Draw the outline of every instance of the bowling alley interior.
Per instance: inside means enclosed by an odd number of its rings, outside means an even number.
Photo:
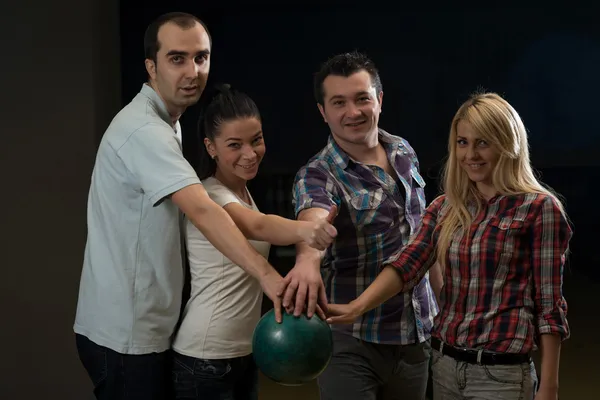
[[[3,4],[4,33],[3,85],[5,97],[2,167],[5,185],[3,272],[0,299],[5,314],[0,339],[4,346],[0,382],[1,400],[30,400],[48,397],[70,400],[96,400],[91,380],[78,355],[74,330],[89,223],[88,197],[101,140],[116,114],[134,98],[148,79],[144,49],[144,35],[147,25],[161,14],[177,11],[193,14],[204,22],[211,36],[210,69],[206,86],[224,82],[250,95],[260,109],[265,152],[257,173],[247,186],[259,211],[294,220],[293,187],[298,170],[327,145],[335,120],[326,121],[315,101],[312,80],[324,61],[336,54],[355,51],[365,53],[377,66],[383,91],[378,127],[409,142],[417,157],[426,206],[442,193],[442,171],[448,155],[450,126],[457,109],[471,94],[481,91],[496,92],[515,107],[526,128],[530,161],[537,178],[561,196],[573,233],[563,270],[562,292],[568,306],[569,338],[561,343],[558,392],[560,400],[590,400],[600,398],[600,349],[595,318],[600,307],[600,254],[598,247],[600,215],[593,189],[600,180],[600,118],[598,114],[600,55],[600,30],[595,9],[570,3],[533,8],[528,5],[434,5],[430,3],[401,4],[350,0],[322,2],[161,1],[67,0],[58,3],[37,1]],[[282,385],[259,372],[258,400],[319,400],[317,380],[294,386]],[[197,135],[200,104],[191,104],[179,118],[182,156],[193,166],[197,164],[203,143]],[[295,266],[295,246],[271,245],[267,260],[283,277]],[[263,316],[273,308],[266,294],[261,304]],[[533,354],[538,373],[542,373],[539,351]],[[97,307],[110,307],[111,299],[105,297]],[[434,399],[430,380],[426,400]]]

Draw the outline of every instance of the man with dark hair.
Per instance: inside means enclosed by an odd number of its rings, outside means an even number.
[[[201,25],[209,39],[209,46],[212,47],[212,39],[205,23],[195,16],[187,13],[177,12],[171,12],[160,16],[147,26],[144,36],[144,50],[145,58],[157,62],[157,54],[160,49],[160,44],[158,38],[159,29],[167,22],[174,24],[183,29],[188,29],[192,28],[197,24]]]
[[[116,115],[104,135],[98,150],[88,198],[87,221],[88,231],[74,328],[79,356],[93,384],[96,399],[125,399],[162,400],[168,397],[167,383],[171,381],[168,357],[171,340],[180,312],[183,283],[182,231],[181,218],[183,213],[219,251],[258,280],[265,293],[274,302],[277,320],[281,321],[280,299],[276,294],[282,283],[282,278],[263,256],[252,247],[223,208],[211,200],[194,171],[182,154],[179,118],[186,109],[197,102],[206,84],[210,67],[211,42],[204,24],[190,14],[172,13],[161,17],[149,26],[145,38],[146,56],[145,65],[149,78],[137,96]]]
[[[301,220],[316,220],[327,214],[335,204],[339,211],[334,223],[339,235],[325,252],[320,252],[303,244],[297,245],[296,264],[284,279],[283,304],[287,311],[298,315],[306,309],[308,316],[313,316],[317,303],[326,311],[328,300],[337,303],[349,303],[364,291],[418,227],[426,205],[424,193],[425,183],[419,172],[418,158],[409,143],[403,138],[389,134],[378,126],[382,106],[383,92],[379,74],[373,62],[364,55],[356,52],[337,55],[326,62],[315,76],[315,95],[318,108],[331,133],[327,145],[298,171],[294,184],[293,199],[297,218]],[[352,325],[333,325],[334,354],[330,364],[318,380],[322,400],[424,399],[427,387],[430,351],[430,332],[438,307],[427,275],[411,293],[400,294],[362,317]],[[438,288],[441,283],[440,269],[433,268]]]

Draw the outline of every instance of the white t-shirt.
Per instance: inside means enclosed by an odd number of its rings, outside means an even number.
[[[257,280],[218,251],[190,221],[186,220],[187,245],[191,276],[191,296],[184,310],[183,319],[172,346],[176,352],[192,357],[207,359],[220,359],[246,356],[252,353],[252,337],[253,331],[261,316],[262,288]],[[252,204],[247,204],[216,179],[212,177],[203,181],[203,185],[212,199],[222,207],[232,202],[259,211],[251,197]],[[270,247],[270,243],[250,240],[249,242],[263,257],[268,258]]]

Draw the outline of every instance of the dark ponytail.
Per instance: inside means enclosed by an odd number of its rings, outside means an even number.
[[[209,154],[204,143],[204,139],[207,138],[212,142],[220,134],[219,129],[222,123],[244,118],[255,118],[261,120],[260,114],[257,106],[253,100],[246,94],[231,88],[229,84],[219,84],[209,89],[204,91],[200,104],[200,112],[198,122],[198,132],[200,157],[196,171],[201,180],[207,179],[215,174],[217,166],[216,162]]]

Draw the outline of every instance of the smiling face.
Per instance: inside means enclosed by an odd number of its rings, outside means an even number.
[[[323,82],[323,90],[324,94],[323,105],[317,105],[325,121],[329,126],[333,136],[339,141],[355,144],[365,143],[378,134],[378,123],[381,110],[383,91],[378,94],[369,74],[366,70],[361,70],[349,76],[329,75]]]
[[[249,118],[242,118],[230,121],[226,121],[220,124],[218,133],[212,142],[208,139],[205,139],[205,144],[210,155],[215,159],[217,166],[216,176],[221,180],[229,182],[242,180],[247,181],[253,179],[257,174],[260,163],[264,156],[266,149],[264,142],[261,122],[256,118],[253,117]]]
[[[471,124],[461,119],[456,126],[457,135],[456,142],[456,153],[457,161],[462,168],[467,174],[470,180],[476,183],[477,187],[484,195],[493,192],[492,174],[500,157],[500,153],[474,130]]]

